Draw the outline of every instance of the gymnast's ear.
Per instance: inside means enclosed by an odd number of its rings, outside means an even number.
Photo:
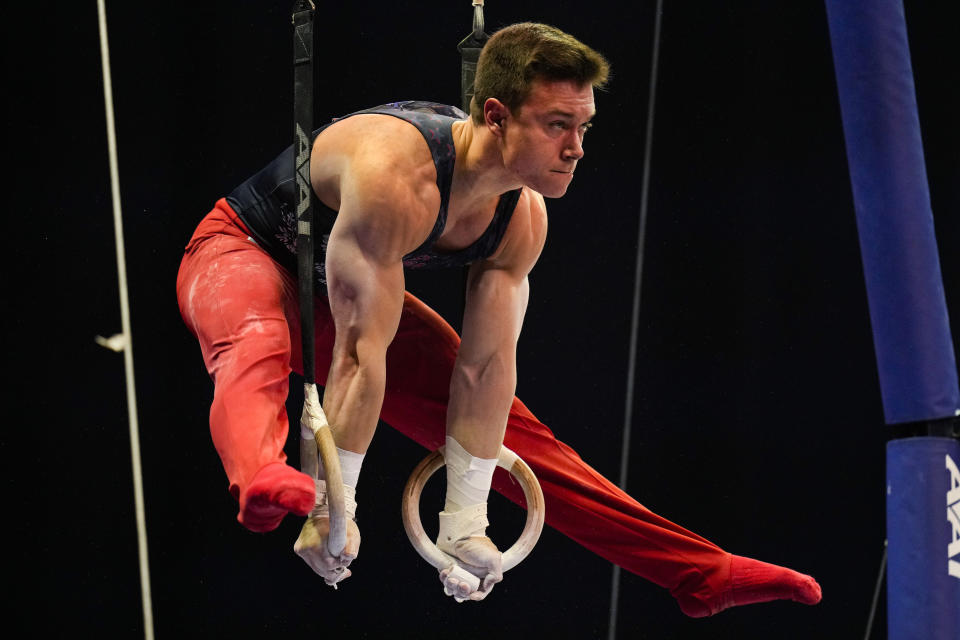
[[[509,108],[496,98],[489,98],[485,101],[483,110],[485,126],[495,135],[502,135],[503,126],[507,117],[510,115]]]

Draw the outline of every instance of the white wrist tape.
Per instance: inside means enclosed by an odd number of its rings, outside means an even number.
[[[355,489],[357,486],[362,465],[365,455],[336,447],[340,463],[342,480],[345,485]],[[319,467],[319,472],[322,477],[325,477],[324,469],[322,460],[320,460]]]
[[[475,536],[484,536],[486,528],[489,524],[486,514],[487,508],[486,502],[464,508],[452,513],[447,511],[439,512],[439,532],[436,546],[442,551],[454,556],[455,544],[459,540]]]
[[[316,491],[315,505],[309,515],[311,517],[325,517],[329,518],[329,507],[327,502],[326,481],[319,479],[314,479]],[[346,516],[350,519],[355,519],[357,506],[356,495],[356,489],[348,485],[344,484],[344,499]]]
[[[497,459],[485,459],[472,456],[452,436],[447,436],[444,451],[447,479],[445,511],[454,512],[469,506],[487,502],[494,471],[497,465]]]

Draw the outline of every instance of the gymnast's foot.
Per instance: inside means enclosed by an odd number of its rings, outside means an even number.
[[[723,592],[712,596],[708,602],[694,596],[681,594],[676,596],[681,609],[686,615],[696,618],[710,616],[732,607],[778,600],[790,600],[804,604],[813,605],[821,601],[821,588],[814,578],[787,568],[736,555],[731,555],[728,583],[727,589]]]
[[[271,463],[261,468],[240,497],[240,511],[236,519],[248,529],[257,532],[266,532],[277,528],[285,515],[289,512],[302,516],[309,514],[314,505],[315,497],[315,486],[312,478],[283,463]]]

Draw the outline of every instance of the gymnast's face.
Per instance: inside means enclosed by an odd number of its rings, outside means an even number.
[[[527,99],[514,111],[509,111],[500,124],[502,136],[502,147],[505,167],[519,178],[522,183],[547,197],[559,197],[564,195],[571,182],[578,162],[584,155],[583,140],[595,111],[593,89],[590,83],[581,84],[571,81],[552,81],[536,80]]]

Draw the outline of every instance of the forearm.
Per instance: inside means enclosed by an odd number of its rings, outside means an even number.
[[[450,396],[447,417],[447,435],[456,439],[471,455],[482,458],[496,458],[503,440],[508,415],[514,397],[516,385],[516,370],[514,350],[510,352],[495,354],[484,362],[468,363],[458,357],[451,379]]]
[[[383,357],[366,357],[362,359],[347,353],[340,355],[335,354],[328,378],[323,403],[324,411],[331,426],[336,444],[339,448],[359,453],[366,453],[375,432],[384,396],[385,374],[385,362]]]
[[[438,549],[458,559],[458,569],[440,571],[446,593],[455,595],[459,602],[466,598],[483,599],[495,583],[502,579],[502,555],[486,534],[487,520],[486,513],[488,496],[516,385],[515,348],[501,350],[483,361],[470,363],[460,352],[452,377],[445,452],[447,484],[443,511],[439,515]]]

